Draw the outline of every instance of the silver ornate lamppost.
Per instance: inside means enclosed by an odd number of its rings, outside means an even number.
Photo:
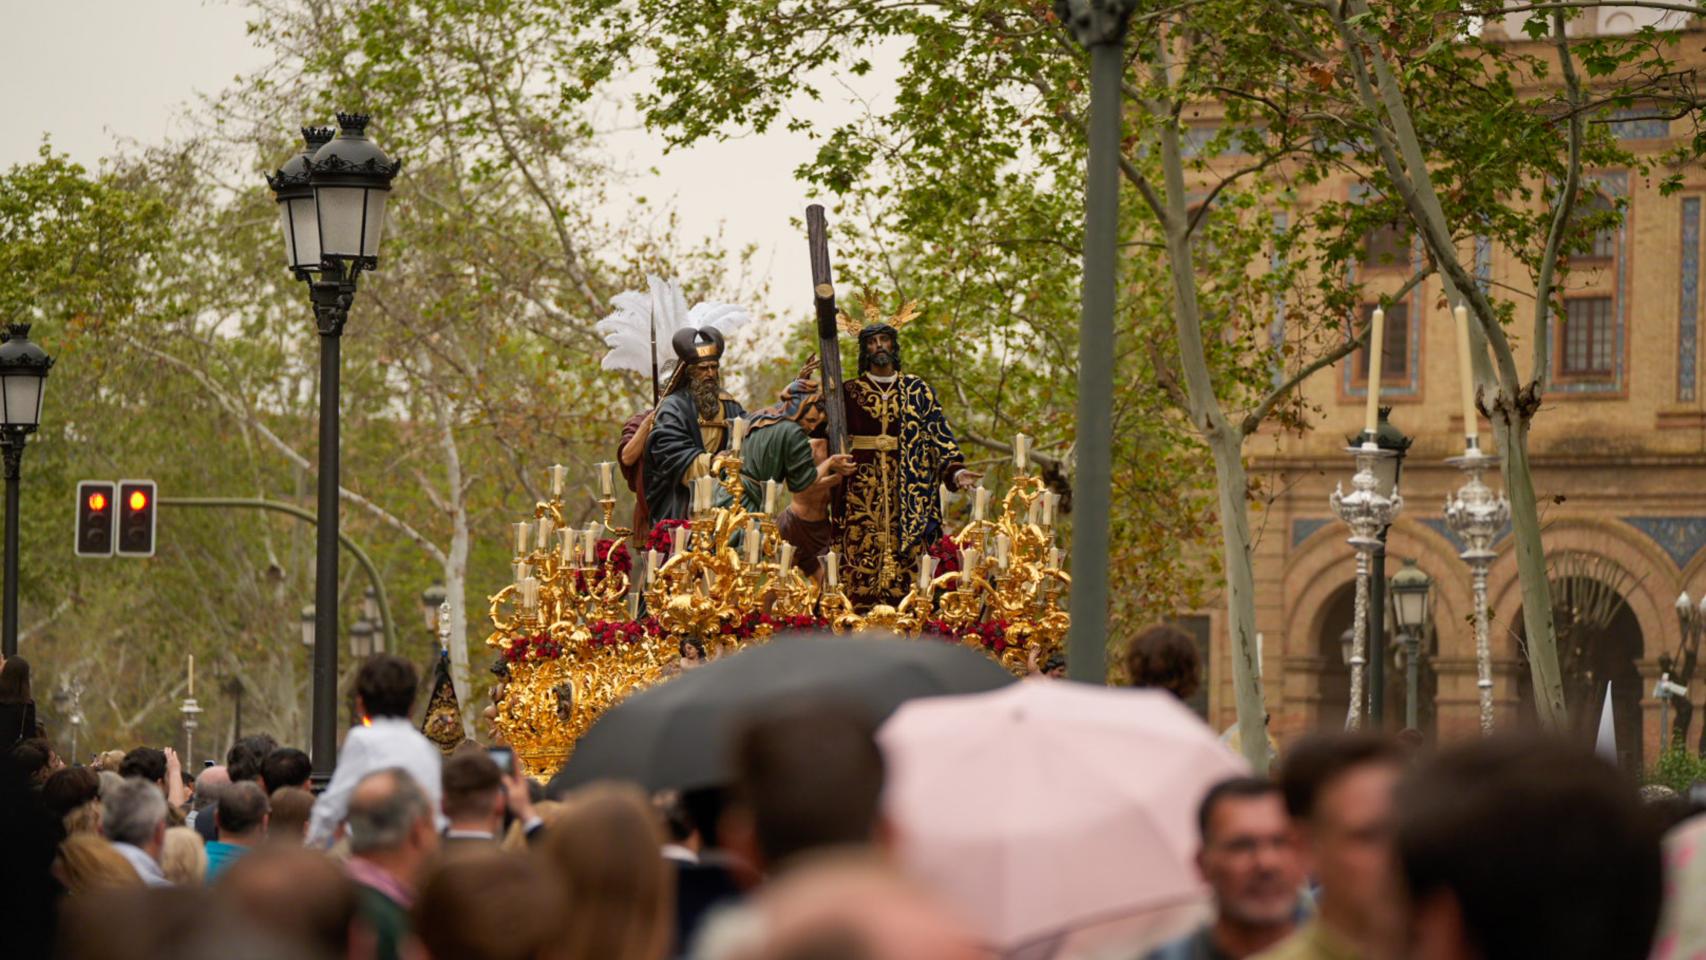
[[[1484,734],[1493,730],[1493,693],[1487,600],[1488,569],[1496,556],[1492,544],[1509,519],[1510,505],[1505,496],[1490,489],[1482,478],[1486,471],[1497,466],[1500,458],[1481,452],[1476,436],[1469,436],[1464,455],[1446,461],[1462,471],[1467,479],[1445,506],[1445,522],[1465,545],[1460,556],[1471,569],[1480,723]]]
[[[1372,431],[1365,430],[1361,443],[1345,448],[1354,458],[1356,470],[1352,478],[1353,491],[1347,494],[1337,485],[1329,501],[1336,515],[1349,526],[1352,534],[1347,541],[1356,551],[1355,601],[1350,659],[1351,685],[1346,730],[1358,730],[1362,726],[1367,658],[1371,556],[1382,546],[1381,535],[1401,509],[1402,499],[1393,483],[1384,485],[1388,493],[1382,490],[1381,474],[1389,472],[1396,452],[1379,447]]]

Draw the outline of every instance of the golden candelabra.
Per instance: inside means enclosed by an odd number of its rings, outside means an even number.
[[[817,575],[806,576],[793,561],[793,547],[779,536],[774,513],[745,510],[739,455],[718,455],[709,475],[692,481],[692,519],[677,525],[660,525],[639,556],[627,545],[632,531],[614,527],[613,464],[599,464],[601,522],[579,531],[564,524],[564,467],[552,467],[551,499],[536,504],[531,520],[515,524],[514,581],[489,598],[493,631],[486,642],[502,658],[501,681],[493,692],[496,730],[535,778],[550,777],[601,713],[631,694],[697,663],[682,656],[688,642],[710,660],[790,629],[822,629],[839,634],[870,629],[961,642],[981,650],[1015,674],[1023,675],[1061,651],[1070,621],[1062,601],[1071,583],[1054,536],[1058,497],[1018,459],[1019,471],[1000,504],[999,517],[989,518],[988,490],[973,491],[971,518],[948,543],[922,553],[911,591],[896,605],[878,604],[860,612],[842,589],[835,552],[825,555]],[[937,572],[947,544],[955,569]],[[766,490],[766,506],[774,506],[776,490]]]

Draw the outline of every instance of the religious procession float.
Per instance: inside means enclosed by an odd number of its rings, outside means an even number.
[[[705,662],[790,631],[846,633],[879,630],[916,642],[957,642],[979,649],[1016,675],[1043,669],[1060,655],[1068,627],[1064,596],[1070,584],[1055,528],[1061,498],[1032,467],[1028,437],[1015,437],[1013,479],[998,502],[966,464],[934,392],[923,379],[901,371],[901,331],[918,310],[910,303],[890,317],[869,300],[858,323],[836,309],[820,207],[808,209],[819,351],[772,406],[749,413],[720,386],[725,335],[751,321],[745,310],[707,302],[689,308],[677,283],[648,277],[649,290],[621,293],[598,328],[610,349],[603,367],[651,375],[655,402],[624,425],[615,460],[595,465],[601,519],[576,529],[565,466],[550,467],[550,497],[514,526],[514,580],[491,597],[495,726],[533,777],[550,777],[603,712],[630,695]],[[615,523],[618,479],[634,494],[634,519],[626,528]],[[839,339],[843,333],[858,343],[857,375],[842,377]],[[965,500],[957,528],[947,520],[959,495]]]

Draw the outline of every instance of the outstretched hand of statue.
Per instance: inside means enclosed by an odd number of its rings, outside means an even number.
[[[817,354],[813,354],[802,367],[797,375],[796,379],[801,380],[811,380],[821,367],[821,359]]]
[[[982,477],[981,473],[963,468],[954,475],[954,485],[957,490],[967,490],[975,487]]]

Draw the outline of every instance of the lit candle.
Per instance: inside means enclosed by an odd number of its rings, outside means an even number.
[[[1044,492],[1042,499],[1043,507],[1042,522],[1043,526],[1052,526],[1055,522],[1060,496],[1052,489]]]
[[[999,533],[996,538],[996,553],[998,566],[1003,572],[1009,568],[1011,541],[1007,534]]]
[[[990,497],[990,493],[987,488],[980,485],[975,489],[973,504],[973,521],[984,521]]]
[[[686,551],[687,545],[687,539],[689,531],[688,527],[684,525],[680,525],[672,529],[672,554],[678,555]]]
[[[927,554],[920,555],[918,574],[918,588],[921,593],[929,590],[937,563],[937,559]]]
[[[825,563],[826,581],[829,587],[833,589],[839,587],[839,558],[836,551],[832,550],[825,555]]]
[[[784,541],[780,544],[779,553],[779,572],[784,575],[789,571],[793,564],[794,547],[791,543]]]
[[[565,490],[567,469],[563,464],[555,464],[550,467],[550,484],[553,497],[560,497]]]
[[[1016,435],[1014,443],[1014,461],[1017,471],[1021,473],[1028,471],[1029,465],[1029,451],[1031,438],[1021,433]]]
[[[740,454],[747,431],[748,421],[743,418],[736,418],[732,425],[730,439],[730,452],[736,456]]]
[[[524,521],[514,524],[515,538],[515,551],[517,555],[525,555],[529,541],[529,523]]]
[[[647,555],[645,577],[645,581],[648,586],[652,585],[655,581],[659,564],[660,556],[659,551],[654,548],[648,548]]]
[[[745,562],[749,565],[755,565],[759,562],[762,534],[758,522],[749,522],[745,535]]]
[[[766,479],[764,490],[764,512],[768,514],[774,514],[778,508],[781,484],[773,479]]]
[[[187,696],[193,699],[194,693],[194,658],[193,654],[188,654],[188,661]]]
[[[537,526],[537,550],[544,551],[550,548],[549,542],[554,526],[554,521],[548,516],[539,518]]]
[[[587,527],[583,535],[583,546],[584,562],[590,566],[596,562],[599,526],[595,521]]]
[[[610,461],[604,461],[597,464],[600,492],[601,498],[609,499],[614,497],[613,475],[614,463]]]
[[[1370,323],[1372,327],[1371,340],[1368,350],[1369,370],[1367,386],[1367,398],[1365,414],[1364,431],[1366,436],[1365,443],[1373,445],[1378,426],[1377,419],[1384,345],[1385,319],[1384,311],[1378,307],[1373,311]]]
[[[1478,449],[1478,416],[1475,397],[1476,391],[1468,324],[1468,311],[1460,304],[1454,311],[1456,325],[1461,401],[1464,421],[1463,428],[1467,449]]]
[[[980,551],[974,547],[967,547],[961,551],[962,572],[959,581],[959,587],[964,590],[969,590],[981,560]]]

